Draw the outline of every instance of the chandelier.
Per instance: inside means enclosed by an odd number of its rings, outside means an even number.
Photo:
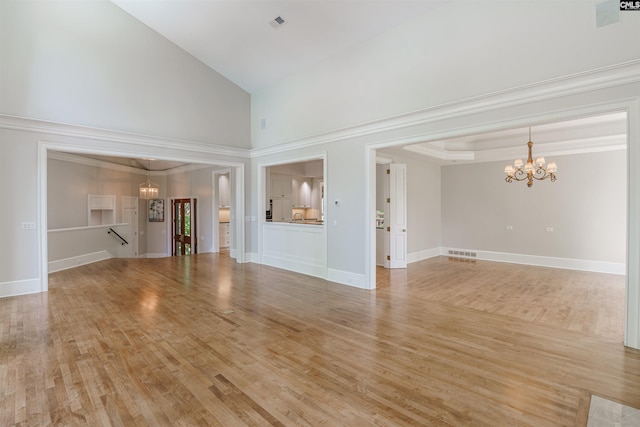
[[[149,167],[147,170],[147,180],[139,185],[139,195],[140,199],[154,199],[158,198],[159,194],[159,185],[150,181],[150,164],[151,160],[149,160]]]
[[[507,165],[504,170],[506,174],[505,181],[509,183],[516,181],[527,181],[527,186],[532,187],[534,179],[539,180],[543,180],[549,178],[552,182],[557,180],[556,179],[557,166],[555,162],[549,162],[545,168],[545,161],[544,157],[538,157],[534,164],[532,156],[532,149],[533,143],[531,140],[531,128],[529,128],[529,140],[527,144],[528,148],[528,158],[526,163],[523,168],[523,161],[520,159],[515,160],[514,165]]]

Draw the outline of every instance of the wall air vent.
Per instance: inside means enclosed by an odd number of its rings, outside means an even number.
[[[286,21],[281,17],[279,16],[269,22],[272,28],[277,29],[286,24]]]

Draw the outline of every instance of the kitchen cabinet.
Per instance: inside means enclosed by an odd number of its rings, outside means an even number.
[[[292,176],[292,203],[294,207],[305,208],[311,207],[311,193],[312,179],[299,176]]]
[[[272,211],[272,221],[288,221],[292,220],[292,201],[290,196],[286,197],[277,197],[272,199],[273,206]]]
[[[230,247],[230,224],[228,223],[219,223],[219,247],[222,248],[226,248]]]
[[[291,198],[292,194],[292,180],[290,175],[278,174],[271,174],[271,178],[270,181],[271,185],[270,192],[271,199],[279,197],[287,197]]]
[[[218,202],[220,207],[226,207],[230,206],[230,183],[228,174],[224,174],[219,176],[219,181],[218,179],[219,185],[218,187],[219,191],[219,197]]]
[[[300,201],[300,205],[306,207],[311,207],[311,192],[312,182],[309,178],[304,178],[301,183],[299,193]]]
[[[300,183],[302,179],[302,178],[297,176],[293,176],[291,179],[292,185],[292,203],[293,207],[297,207],[301,206],[300,197]]]
[[[322,179],[314,178],[312,182],[311,193],[311,208],[320,211],[322,210],[323,188],[324,188]]]
[[[272,202],[272,221],[288,221],[292,219],[292,179],[291,175],[279,174],[271,174],[270,179],[270,199]]]

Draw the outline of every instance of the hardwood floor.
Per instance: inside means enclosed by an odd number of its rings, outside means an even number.
[[[411,264],[407,270],[378,271],[378,290],[366,291],[256,264],[236,264],[224,254],[201,254],[196,256],[164,259],[110,260],[50,275],[49,293],[0,299],[0,426],[19,425],[314,425],[423,425],[552,426],[585,424],[591,393],[640,409],[640,352],[623,347],[624,277],[486,262],[461,262],[442,257]]]

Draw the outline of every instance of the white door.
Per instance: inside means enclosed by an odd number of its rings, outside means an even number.
[[[390,163],[389,166],[389,171],[387,175],[389,180],[389,195],[387,201],[387,211],[389,212],[387,224],[387,230],[389,246],[389,250],[387,259],[388,263],[388,268],[407,268],[407,218],[406,195],[406,165]],[[387,267],[386,261],[384,266]]]
[[[122,251],[120,257],[133,258],[138,257],[138,198],[134,196],[122,196],[122,223],[126,223],[128,225],[123,228],[123,237],[128,243],[128,245],[123,245]]]

